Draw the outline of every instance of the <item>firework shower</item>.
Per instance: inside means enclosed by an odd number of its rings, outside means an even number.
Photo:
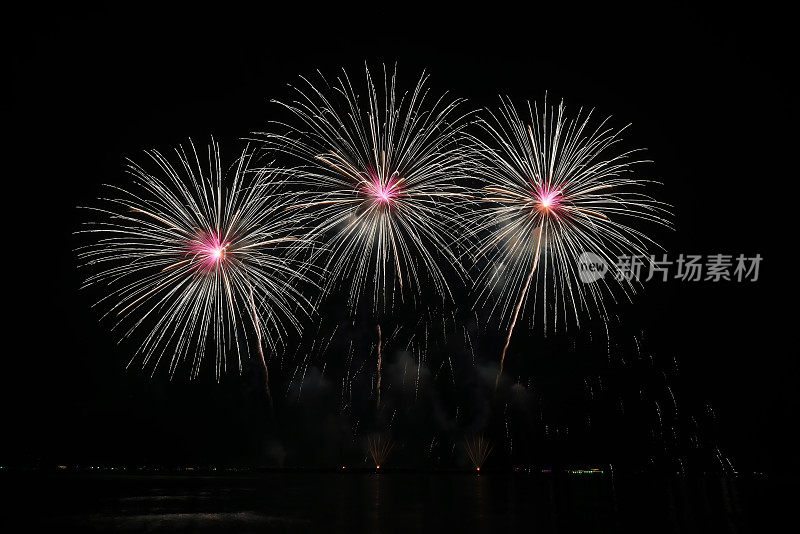
[[[797,464],[797,358],[793,357],[795,267],[786,246],[795,221],[785,186],[795,169],[792,71],[791,18],[757,5],[745,12],[694,5],[579,6],[535,3],[473,10],[430,5],[372,9],[285,3],[247,6],[127,6],[30,8],[30,17],[8,13],[10,104],[6,113],[7,303],[0,478],[8,496],[0,521],[8,532],[55,531],[598,532],[772,532],[770,502],[791,511],[792,491],[772,497]]]
[[[292,104],[282,104],[293,117],[285,122],[273,122],[233,164],[223,163],[216,143],[201,157],[194,145],[176,150],[178,166],[157,151],[149,152],[153,171],[131,162],[132,190],[114,186],[106,208],[89,208],[101,217],[85,231],[97,239],[77,252],[83,265],[91,269],[86,285],[109,285],[113,290],[98,302],[117,318],[123,338],[150,328],[137,352],[155,371],[166,348],[175,348],[169,364],[170,374],[187,358],[196,377],[207,345],[215,346],[217,378],[228,366],[229,353],[236,354],[236,368],[241,370],[241,357],[255,346],[268,377],[264,346],[274,353],[288,326],[300,330],[298,315],[310,317],[316,301],[343,283],[348,286],[348,304],[353,310],[362,298],[369,299],[380,331],[381,321],[397,322],[391,313],[394,300],[410,300],[422,307],[420,288],[427,280],[441,301],[453,300],[450,287],[454,279],[472,288],[476,302],[489,307],[507,327],[506,342],[500,354],[499,384],[513,331],[521,314],[538,315],[530,293],[541,294],[540,318],[546,330],[568,309],[576,322],[582,313],[595,311],[605,318],[604,297],[616,290],[629,297],[636,291],[628,276],[614,277],[616,287],[585,286],[573,260],[577,251],[591,249],[603,262],[615,255],[638,258],[657,245],[644,231],[649,223],[670,227],[668,206],[646,193],[654,181],[637,177],[645,161],[636,158],[639,150],[620,147],[623,131],[580,111],[572,118],[564,105],[525,103],[521,115],[512,101],[502,97],[499,109],[481,112],[467,108],[464,101],[430,93],[425,74],[408,91],[397,88],[396,72],[384,68],[377,83],[367,67],[364,99],[345,70],[332,83],[321,76],[317,86],[304,77]],[[378,343],[376,396],[380,405],[381,351]],[[321,290],[308,297],[296,285],[305,283]]]

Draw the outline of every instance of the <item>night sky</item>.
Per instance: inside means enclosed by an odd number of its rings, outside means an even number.
[[[680,253],[763,256],[758,282],[653,282],[631,303],[614,308],[620,319],[611,329],[625,359],[634,359],[634,335],[663,369],[679,362],[680,372],[671,378],[682,410],[706,419],[712,406],[714,440],[741,471],[771,471],[799,465],[793,427],[797,421],[796,290],[793,190],[796,107],[787,81],[794,66],[785,16],[679,8],[647,11],[528,11],[427,13],[398,5],[347,15],[330,6],[282,12],[267,9],[153,10],[27,12],[8,18],[11,98],[5,116],[6,305],[0,464],[45,465],[59,463],[305,465],[335,466],[343,458],[355,458],[346,417],[336,413],[343,337],[327,352],[329,382],[313,379],[299,402],[288,381],[317,327],[329,333],[337,323],[368,352],[376,324],[364,314],[352,325],[333,297],[307,332],[275,365],[276,411],[268,414],[255,366],[216,383],[210,366],[196,381],[124,368],[135,346],[118,344],[91,305],[96,294],[79,290],[83,274],[76,267],[74,234],[86,215],[76,207],[93,203],[103,183],[125,183],[124,160],[154,147],[165,152],[190,138],[202,143],[212,135],[231,156],[251,132],[263,130],[277,108],[269,99],[290,97],[287,84],[317,69],[332,76],[343,66],[360,82],[365,61],[374,67],[397,63],[400,81],[409,87],[426,68],[433,89],[468,99],[472,107],[496,106],[499,92],[518,99],[564,98],[569,108],[592,107],[618,125],[633,124],[625,137],[631,145],[647,147],[648,175],[664,183],[653,193],[674,206],[676,231],[655,234],[674,260]],[[481,386],[481,372],[497,362],[502,334],[495,323],[469,325],[480,340],[476,368],[463,350],[453,349],[455,376],[430,380],[454,386],[414,404],[400,394],[386,398],[400,407],[392,435],[403,444],[399,465],[439,465],[424,451],[434,433],[443,438],[485,430],[502,450],[503,420]],[[586,376],[614,374],[625,389],[658,379],[658,372],[619,372],[602,363],[606,348],[596,323],[582,331],[542,338],[541,332],[518,329],[509,352],[509,381],[532,379],[546,395],[547,417],[553,424],[573,425],[572,405]],[[633,430],[597,423],[590,439],[567,438],[559,462],[610,462],[616,451],[636,448]],[[516,418],[517,453],[497,452],[497,462],[551,462],[556,448],[525,429],[525,414]],[[395,350],[389,357],[387,373],[397,372],[406,356]],[[362,413],[363,432],[387,422]],[[399,310],[396,325],[416,322],[409,310]],[[444,361],[433,354],[428,369],[434,377]],[[472,304],[465,290],[457,294],[463,309]],[[309,373],[320,372],[319,356]],[[460,419],[449,413],[458,404]]]

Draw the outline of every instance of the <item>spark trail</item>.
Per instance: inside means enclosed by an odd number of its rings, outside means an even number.
[[[303,214],[298,211],[288,214],[282,207],[294,197],[287,193],[279,171],[253,170],[252,153],[246,149],[227,171],[222,165],[218,144],[211,142],[205,162],[193,144],[177,148],[173,160],[157,151],[147,152],[149,166],[129,162],[130,185],[125,188],[109,186],[113,194],[87,209],[97,217],[80,233],[91,241],[77,250],[79,262],[87,272],[84,287],[100,287],[106,294],[95,304],[106,309],[105,315],[117,318],[112,330],[123,330],[119,338],[139,344],[131,361],[140,356],[142,368],[151,365],[154,374],[163,356],[169,355],[169,373],[173,376],[181,363],[190,362],[192,378],[198,375],[205,353],[214,353],[216,379],[226,370],[230,356],[234,356],[239,372],[252,344],[253,333],[259,356],[265,367],[264,346],[274,353],[290,331],[300,331],[299,317],[309,313],[310,303],[296,287],[296,282],[309,283],[306,266],[295,259],[294,250],[303,231]]]
[[[637,178],[635,171],[643,161],[636,159],[637,150],[620,150],[621,131],[608,126],[609,118],[593,126],[590,112],[569,117],[562,102],[558,107],[527,105],[527,114],[520,114],[509,99],[502,98],[498,111],[488,111],[488,118],[478,123],[484,135],[474,137],[480,155],[475,169],[483,187],[479,207],[468,217],[475,244],[473,253],[479,272],[475,282],[478,288],[477,302],[490,304],[490,314],[498,314],[509,327],[500,359],[499,382],[514,329],[528,302],[532,300],[531,319],[541,313],[544,331],[573,319],[578,326],[582,312],[596,311],[607,320],[606,301],[619,289],[628,300],[636,290],[636,281],[629,277],[614,277],[586,284],[581,280],[577,258],[584,253],[593,253],[609,266],[616,266],[618,257],[637,257],[649,261],[648,248],[656,243],[638,227],[643,222],[669,227],[667,206],[641,191],[652,182]]]

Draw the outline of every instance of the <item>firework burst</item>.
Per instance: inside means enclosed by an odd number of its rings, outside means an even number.
[[[474,211],[472,226],[477,233],[475,256],[484,267],[477,279],[479,302],[492,302],[491,311],[501,316],[509,331],[501,358],[501,372],[515,323],[528,307],[532,318],[541,314],[543,329],[555,328],[573,318],[579,324],[581,312],[597,311],[603,318],[608,317],[603,298],[614,297],[613,287],[619,288],[628,299],[635,290],[635,279],[610,277],[589,284],[581,281],[577,259],[583,253],[595,253],[609,266],[616,266],[618,256],[647,257],[647,248],[655,243],[634,225],[649,222],[669,226],[666,208],[643,191],[648,181],[634,178],[634,167],[642,161],[635,158],[637,151],[622,151],[617,148],[621,132],[610,127],[607,119],[592,127],[591,112],[568,118],[564,106],[527,106],[529,119],[520,115],[510,100],[503,98],[501,108],[480,123],[486,139],[476,139],[481,155],[478,171],[483,183],[482,207]]]
[[[488,457],[491,453],[493,448],[491,442],[482,435],[478,435],[465,438],[464,441],[464,445],[468,456],[476,471],[479,472]]]
[[[444,266],[463,278],[466,274],[451,249],[462,224],[457,206],[469,197],[459,182],[468,173],[469,155],[464,131],[467,114],[460,111],[462,100],[448,100],[445,95],[434,99],[426,87],[427,76],[423,75],[411,92],[401,94],[395,87],[395,73],[384,72],[382,83],[376,84],[366,69],[366,96],[358,96],[345,71],[331,84],[321,76],[318,86],[306,79],[294,102],[281,104],[291,113],[293,125],[279,124],[288,131],[281,134],[261,134],[267,145],[294,157],[296,181],[305,189],[305,199],[298,207],[308,208],[315,222],[310,233],[314,241],[326,244],[319,252],[328,275],[324,286],[327,291],[340,284],[347,291],[349,307],[353,309],[365,293],[369,293],[375,311],[384,311],[395,297],[407,295],[416,303],[422,278],[429,280],[443,299],[451,296]]]
[[[238,371],[242,370],[242,357],[255,347],[267,372],[263,349],[276,351],[288,329],[300,329],[296,314],[305,312],[308,303],[292,283],[306,280],[301,264],[292,259],[291,249],[302,226],[299,212],[287,213],[283,208],[288,201],[274,173],[250,170],[253,157],[246,150],[226,173],[216,143],[208,147],[207,160],[202,163],[194,144],[176,149],[175,164],[156,150],[147,152],[149,168],[130,162],[127,169],[133,180],[128,189],[109,186],[114,194],[102,200],[102,207],[86,208],[99,218],[82,231],[92,242],[78,249],[79,263],[90,271],[84,286],[102,286],[107,294],[97,303],[116,319],[114,327],[124,340],[141,331],[143,339],[131,362],[140,357],[143,368],[151,364],[154,373],[164,355],[168,355],[170,376],[185,362],[189,362],[193,378],[198,375],[205,352],[215,352],[216,379],[227,369],[230,354],[235,354]]]
[[[376,469],[380,469],[387,459],[394,448],[394,443],[391,439],[386,437],[381,434],[375,434],[367,436],[367,445],[369,454],[372,459]]]

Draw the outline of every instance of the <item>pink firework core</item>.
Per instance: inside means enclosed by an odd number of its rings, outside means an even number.
[[[214,270],[220,266],[225,260],[230,242],[223,242],[217,233],[212,231],[206,234],[199,235],[192,243],[190,247],[190,252],[196,259],[195,266],[201,270],[206,272]]]
[[[366,195],[372,198],[374,202],[385,205],[391,205],[397,198],[401,196],[402,192],[400,184],[401,180],[392,177],[384,184],[378,176],[372,176],[370,181],[365,183],[362,189]]]
[[[535,200],[538,210],[543,213],[548,213],[557,212],[561,206],[562,194],[561,190],[555,190],[546,185],[542,185],[535,190],[534,195]]]

